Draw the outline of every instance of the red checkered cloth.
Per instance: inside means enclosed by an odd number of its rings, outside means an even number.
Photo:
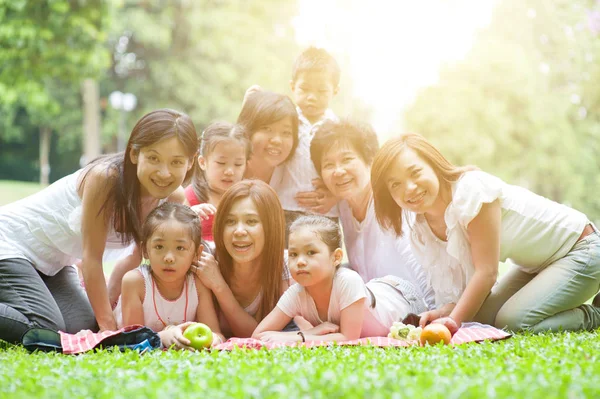
[[[481,342],[485,340],[494,341],[509,338],[511,334],[491,326],[478,323],[464,323],[452,338],[451,345],[458,345],[470,342]],[[298,346],[310,348],[320,346],[330,346],[335,344],[329,341],[309,341],[304,343],[298,342],[286,342],[268,343],[258,340],[250,338],[231,338],[225,342],[214,347],[212,349],[223,350],[232,350],[235,348],[259,349],[264,347],[271,349],[293,346]],[[404,341],[386,337],[370,337],[353,340],[337,342],[338,346],[348,346],[367,345],[381,347],[407,347],[413,345]]]
[[[86,330],[75,335],[59,331],[63,353],[66,354],[76,354],[86,352],[91,350],[100,344],[105,339],[122,333],[138,329],[144,326],[139,325],[131,325],[115,331],[105,331],[98,333],[93,333],[92,331]]]

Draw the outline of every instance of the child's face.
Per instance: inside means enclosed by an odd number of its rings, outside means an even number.
[[[438,198],[440,187],[440,182],[434,170],[420,157],[412,149],[404,149],[393,162],[386,177],[387,186],[390,193],[397,205],[404,209],[417,213],[424,213],[430,210]]]
[[[360,195],[366,188],[370,187],[370,168],[351,145],[347,143],[334,144],[322,157],[321,164],[321,173],[323,181],[331,193],[339,199],[349,199],[358,194]]]
[[[198,157],[199,167],[203,170],[206,179],[211,189],[220,194],[221,194],[235,183],[241,181],[246,167],[246,154],[243,146],[232,140],[227,140],[217,144],[210,153],[206,157],[202,156]]]
[[[289,155],[293,146],[294,139],[293,136],[293,127],[291,117],[286,117],[278,121],[261,127],[252,135],[251,141],[253,152],[253,159],[264,162],[272,167],[276,167],[285,161]]]
[[[298,229],[291,233],[289,237],[288,256],[289,267],[294,280],[303,286],[306,287],[322,283],[332,278],[342,257],[341,249],[331,252],[328,246],[323,242],[318,234],[309,225]]]
[[[225,246],[233,261],[240,264],[244,264],[252,262],[260,258],[265,244],[265,234],[262,222],[255,204],[251,198],[247,197],[236,201],[232,205],[225,220],[224,237],[223,237]]]
[[[175,191],[183,182],[187,173],[192,167],[192,161],[187,155],[184,147],[176,137],[172,137],[160,141],[150,146],[144,147],[138,152],[132,150],[129,155],[132,163],[137,165],[137,176],[140,182],[142,196],[150,196],[158,199],[162,199],[167,197]]]
[[[296,80],[291,82],[291,88],[293,95],[294,102],[299,106],[303,114],[312,124],[321,119],[328,108],[333,96],[337,94],[338,88],[333,85],[331,72],[325,70],[323,71],[307,71],[299,74]]]
[[[189,227],[178,221],[172,219],[161,224],[154,232],[145,245],[146,255],[149,260],[153,274],[157,280],[168,282],[173,282],[183,280],[186,274],[189,270],[192,263],[197,257],[202,250],[202,245],[196,250],[195,245],[190,235]]]

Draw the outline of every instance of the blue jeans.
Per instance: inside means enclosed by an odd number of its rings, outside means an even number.
[[[35,327],[46,328],[56,331],[60,330],[70,333],[75,333],[83,329],[98,330],[94,314],[86,294],[81,286],[77,272],[73,267],[65,267],[55,275],[50,277],[39,273],[28,260],[15,258],[0,260],[0,339],[13,343],[20,343],[22,335],[29,329]]]
[[[600,308],[583,303],[598,292],[600,288],[600,233],[597,230],[578,241],[566,256],[551,264],[536,274],[529,274],[516,267],[511,269],[493,288],[474,320],[484,323],[492,324],[499,328],[506,328],[513,331],[528,330],[535,332],[567,330],[573,331],[582,330],[592,330],[600,327]]]

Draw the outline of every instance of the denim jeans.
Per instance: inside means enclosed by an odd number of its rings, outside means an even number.
[[[516,267],[503,276],[493,289],[475,318],[476,321],[515,331],[528,330],[535,332],[567,330],[592,330],[600,327],[600,308],[583,303],[600,291],[600,235],[597,230],[578,241],[566,256],[551,264],[537,274],[529,274]]]
[[[86,294],[80,284],[77,272],[74,268],[69,266],[65,267],[53,276],[47,276],[38,272],[30,262],[24,259],[13,258],[0,260],[0,338],[11,343],[19,343],[23,334],[30,328],[37,327],[64,331],[70,333],[75,333],[83,329],[98,330],[94,314]]]

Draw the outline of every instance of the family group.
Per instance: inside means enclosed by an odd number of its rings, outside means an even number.
[[[69,332],[112,330],[139,323],[157,331],[165,347],[190,348],[182,332],[193,322],[203,322],[214,331],[214,345],[230,337],[253,337],[266,341],[347,340],[370,336],[386,336],[392,323],[411,317],[419,324],[442,323],[455,332],[462,322],[475,321],[514,331],[592,330],[600,327],[600,233],[585,214],[508,183],[473,166],[455,166],[421,134],[403,134],[381,145],[370,125],[336,117],[328,105],[339,89],[340,67],[326,50],[312,47],[300,53],[293,66],[290,84],[292,98],[253,86],[246,91],[236,123],[218,122],[208,125],[199,137],[187,114],[164,108],[145,114],[133,128],[125,152],[103,156],[31,196],[0,208],[0,339],[17,344],[28,329],[38,327]],[[509,261],[510,270],[499,278],[499,262]],[[102,267],[107,261],[115,266],[107,280]]]

